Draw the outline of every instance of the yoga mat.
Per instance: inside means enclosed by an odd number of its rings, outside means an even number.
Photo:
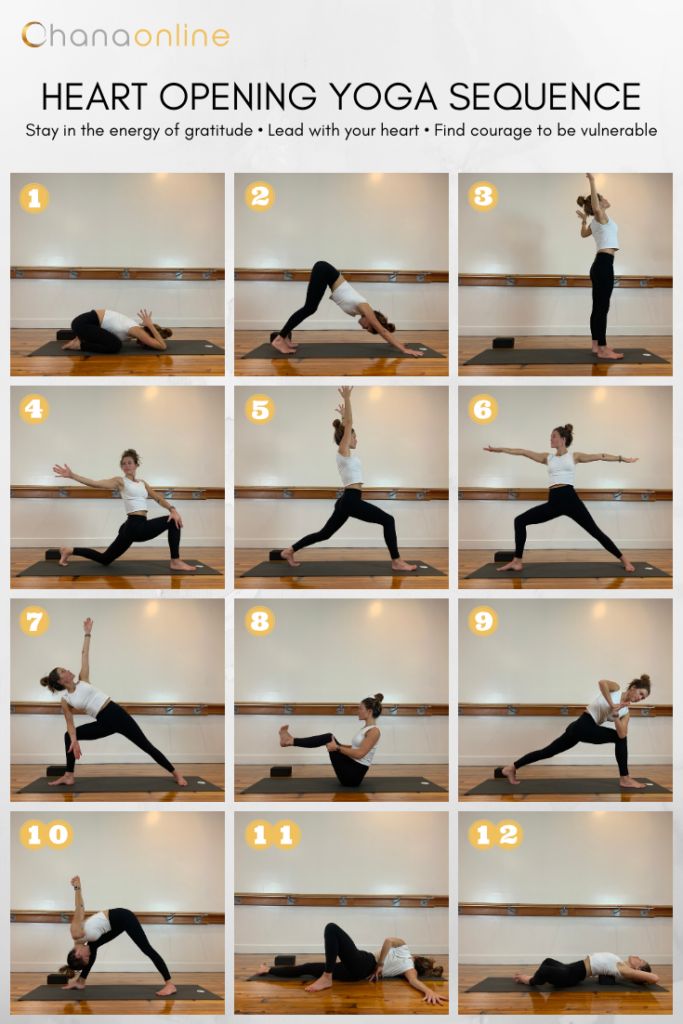
[[[334,775],[327,777],[303,778],[292,777],[284,778],[273,778],[265,777],[243,790],[242,794],[256,793],[271,794],[292,794],[354,792],[389,793],[448,792],[444,788],[421,777],[370,777],[366,776],[359,787],[342,786]]]
[[[669,364],[668,360],[642,348],[634,348],[614,349],[625,354],[622,360],[607,360],[594,356],[589,349],[564,349],[558,348],[536,349],[495,349],[491,348],[483,351],[466,361],[464,365],[507,365],[532,364],[584,365],[633,364]]]
[[[167,560],[120,559],[107,566],[103,566],[96,562],[75,557],[66,567],[53,560],[41,560],[18,573],[18,577],[91,577],[114,576],[177,576],[190,577],[202,575],[222,575],[219,571],[191,558],[185,560],[190,564],[197,566],[196,572],[186,572],[170,569]]]
[[[598,778],[530,779],[520,781],[519,785],[514,786],[503,780],[492,778],[485,780],[466,792],[465,796],[478,795],[545,794],[549,795],[560,794],[579,794],[584,795],[634,793],[652,794],[657,793],[671,794],[671,790],[639,776],[636,781],[647,784],[647,789],[642,791],[621,788],[617,779]]]
[[[222,792],[221,788],[196,776],[186,776],[188,785],[182,788],[169,777],[153,776],[97,776],[80,778],[77,774],[75,785],[71,786],[50,786],[48,777],[37,778],[19,791],[21,793],[32,793],[47,794],[64,792],[73,793],[104,793],[203,792]]]
[[[404,354],[386,343],[360,342],[310,342],[300,344],[295,353],[285,354],[276,349],[269,343],[263,343],[242,357],[244,359],[259,359],[263,360],[284,359],[294,360],[309,359],[403,359],[412,361],[415,357]],[[446,356],[421,343],[405,346],[423,352],[423,358],[445,359]]]
[[[320,975],[305,974],[289,978],[266,974],[255,974],[247,978],[246,981],[287,982],[302,982],[308,980],[314,981]],[[421,980],[441,981],[445,982],[449,981],[447,977],[428,974],[420,975]],[[382,978],[379,985],[390,981],[403,980],[402,975],[398,975],[387,978]],[[341,985],[350,984],[349,982],[336,982]],[[361,979],[360,983],[368,983],[365,979]]]
[[[18,1001],[66,1001],[101,1001],[105,1000],[124,1001],[141,1000],[162,1002],[169,999],[178,1000],[206,1001],[211,1000],[223,1002],[223,997],[199,986],[188,984],[177,985],[177,992],[170,996],[156,996],[155,992],[164,982],[153,984],[88,984],[84,990],[73,989],[67,991],[57,986],[41,985],[20,997]]]
[[[333,576],[356,577],[376,576],[383,577],[437,576],[442,577],[446,574],[421,561],[416,561],[417,569],[410,572],[392,571],[390,560],[382,561],[373,560],[361,561],[315,561],[303,562],[297,567],[292,567],[285,561],[265,561],[242,573],[241,577],[264,577],[271,578],[284,577],[329,577]]]
[[[167,350],[161,350],[144,347],[136,344],[124,344],[118,353],[101,354],[82,351],[68,350],[64,351],[62,347],[64,343],[56,340],[51,340],[29,354],[29,356],[57,357],[76,356],[87,359],[95,355],[116,356],[154,355],[158,356],[189,355],[197,356],[202,355],[217,355],[224,356],[225,352],[223,348],[209,341],[201,339],[171,339],[166,340]]]
[[[634,562],[635,572],[627,573],[620,562],[568,562],[532,562],[525,564],[521,572],[499,572],[496,563],[488,563],[468,575],[466,579],[490,579],[521,578],[530,579],[534,578],[545,579],[552,578],[567,579],[590,578],[671,578],[670,574],[646,562]]]
[[[565,991],[574,990],[578,993],[583,992],[614,994],[615,990],[635,990],[643,994],[651,991],[668,992],[669,990],[657,984],[642,985],[624,981],[617,982],[613,985],[600,984],[597,979],[588,979],[575,986],[563,989],[554,989],[550,986],[531,986],[517,984],[512,977],[488,977],[469,988],[465,991],[469,993],[474,992],[505,993],[518,992],[527,994],[536,992],[543,993],[550,993],[554,991]]]

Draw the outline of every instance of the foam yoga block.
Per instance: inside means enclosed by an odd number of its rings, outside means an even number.
[[[672,794],[670,790],[645,778],[638,777],[637,781],[645,784],[647,788],[642,790],[620,788],[618,778],[557,778],[551,779],[537,778],[520,780],[519,784],[514,786],[503,779],[486,779],[466,792],[466,796],[489,795],[519,796],[526,794],[544,794],[548,795],[561,794],[593,795],[604,794],[618,794],[626,792],[631,796],[654,794]]]
[[[367,793],[389,793],[448,792],[444,788],[424,778],[415,776],[393,777],[386,777],[366,775],[361,784],[356,787],[342,786],[334,775],[322,777],[295,777],[289,778],[265,777],[242,791],[242,794],[260,793],[264,794],[295,794],[352,792]]]
[[[549,993],[555,990],[550,986],[530,986],[517,984],[512,977],[505,977],[493,976],[484,979],[466,990],[467,992],[506,993],[519,992],[520,994]],[[614,986],[604,986],[596,979],[588,979],[575,986],[570,987],[578,993],[583,992],[601,993],[606,991],[610,994],[614,994],[614,989],[638,991],[642,994],[653,991],[667,992],[667,989],[657,984],[645,986],[624,981],[615,982]],[[567,989],[559,989],[559,991],[567,991]]]
[[[174,995],[160,997],[155,994],[161,983],[153,984],[88,984],[84,990],[65,990],[52,985],[42,985],[19,997],[19,1001],[38,1001],[42,1002],[59,1001],[69,1002],[98,1001],[155,1001],[163,1003],[169,1000],[202,1001],[216,1001],[223,1002],[223,997],[199,986],[187,984],[177,986],[177,991]]]
[[[177,339],[171,338],[166,341],[166,350],[153,349],[134,343],[124,343],[119,352],[115,353],[113,357],[146,355],[159,356],[190,355],[194,356],[207,355],[215,355],[224,356],[224,349],[212,342],[202,339]],[[29,353],[29,357],[78,357],[86,359],[98,355],[103,358],[111,358],[113,354],[100,354],[77,350],[63,350],[62,345],[64,340],[73,340],[70,338],[60,339],[57,331],[57,340],[49,341],[37,349]]]
[[[147,576],[179,576],[190,577],[198,575],[221,575],[219,571],[193,559],[185,559],[188,563],[196,566],[196,572],[190,572],[170,569],[168,560],[119,559],[108,566],[84,559],[73,558],[66,567],[52,560],[39,561],[18,573],[18,577],[75,577],[130,576],[142,577]]]
[[[668,360],[642,348],[628,348],[615,350],[623,353],[623,358],[619,360],[607,360],[594,355],[590,349],[562,349],[558,348],[538,349],[516,349],[499,347],[494,345],[493,349],[487,349],[467,360],[464,365],[585,365],[597,364],[604,365],[613,363],[642,364],[668,364]]]
[[[329,577],[333,576],[354,577],[364,577],[373,576],[386,577],[395,576],[399,577],[414,576],[446,576],[443,572],[425,563],[417,562],[417,569],[410,572],[393,571],[390,561],[376,561],[372,560],[358,561],[347,560],[302,562],[299,566],[293,567],[283,560],[270,560],[261,563],[241,574],[242,577]]]
[[[270,769],[270,778],[287,778],[292,776],[292,766],[272,766]]]
[[[513,337],[495,337],[492,341],[492,350],[509,349],[514,348],[515,338]]]
[[[616,561],[610,562],[533,562],[525,563],[522,571],[499,572],[496,563],[488,563],[468,575],[466,579],[526,579],[539,578],[548,579],[557,578],[561,579],[598,578],[670,578],[670,574],[646,562],[634,562],[635,572],[627,573],[622,564]]]
[[[241,358],[245,359],[271,360],[276,359],[300,360],[305,359],[400,359],[411,360],[415,358],[385,343],[360,342],[312,342],[300,344],[295,353],[285,354],[274,348],[271,344],[265,343],[252,350]],[[447,357],[424,344],[405,345],[422,353],[424,358],[443,359]]]

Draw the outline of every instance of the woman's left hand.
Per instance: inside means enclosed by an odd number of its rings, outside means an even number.
[[[339,746],[335,740],[333,740],[326,744],[326,749],[331,752],[339,751]]]
[[[61,986],[62,990],[66,990],[77,989],[81,990],[86,987],[85,982],[83,982],[79,979],[72,979],[67,985]]]
[[[434,992],[430,991],[423,996],[423,1001],[431,1005],[440,1005],[443,1003],[449,1002],[448,1001],[447,997],[441,996]]]
[[[138,313],[138,317],[143,325],[150,326],[152,325],[152,312],[145,309],[141,309]]]
[[[640,460],[638,458],[630,457],[622,457],[622,462],[627,463],[634,463]]]
[[[183,522],[181,517],[177,509],[171,509],[169,515],[168,520],[175,522],[178,528],[183,528]]]
[[[92,618],[88,618],[83,622],[84,634],[88,634],[92,632],[93,622]]]
[[[69,753],[72,753],[77,760],[80,760],[82,757],[82,752],[78,740],[73,740],[69,748]]]
[[[368,979],[371,982],[375,982],[381,980],[383,975],[383,965],[377,964],[375,969]]]

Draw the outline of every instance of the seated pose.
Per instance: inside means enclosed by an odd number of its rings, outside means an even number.
[[[96,960],[99,948],[125,933],[145,956],[150,959],[163,978],[164,986],[155,993],[160,997],[173,995],[177,990],[171,979],[171,975],[165,962],[159,954],[151,945],[136,915],[130,910],[123,908],[113,908],[97,912],[86,919],[79,876],[74,876],[71,880],[75,897],[75,911],[69,928],[75,945],[67,956],[67,964],[59,971],[70,979],[63,989],[84,989],[87,978]],[[81,972],[76,978],[76,971]]]
[[[63,668],[55,668],[40,681],[52,693],[61,693],[61,706],[66,722],[66,732],[64,736],[66,755],[65,774],[48,784],[52,786],[73,786],[75,781],[75,762],[82,757],[80,742],[100,739],[115,734],[123,735],[152,758],[171,775],[180,786],[188,785],[183,776],[158,749],[151,744],[140,727],[124,708],[90,684],[89,654],[93,620],[89,618],[84,621],[84,638],[80,671],[77,680],[73,672]],[[93,718],[94,722],[75,727],[72,708]]]
[[[623,358],[623,353],[617,352],[608,345],[606,339],[607,320],[614,283],[614,257],[619,248],[618,239],[618,225],[606,214],[611,205],[605,197],[597,192],[594,175],[590,173],[586,175],[590,188],[590,195],[577,197],[577,205],[581,208],[575,212],[581,221],[580,234],[582,238],[593,238],[596,246],[596,255],[590,269],[590,276],[592,288],[592,309],[590,317],[590,327],[593,353],[603,359],[619,360]],[[593,217],[589,225],[587,217]]]
[[[284,978],[293,978],[305,975],[320,975],[312,984],[305,986],[306,992],[316,992],[331,988],[334,981],[366,981],[374,982],[386,978],[403,976],[410,986],[422,994],[424,1003],[438,1005],[447,1002],[447,998],[434,992],[419,980],[420,975],[428,974],[441,977],[444,968],[435,965],[432,958],[412,955],[403,939],[390,937],[385,939],[377,956],[367,951],[358,949],[349,935],[336,924],[330,923],[325,926],[324,937],[325,961],[297,964],[290,966],[271,966],[262,962],[257,973]]]
[[[635,571],[633,565],[621,552],[614,543],[598,526],[574,489],[575,469],[576,464],[600,461],[634,464],[638,459],[604,453],[600,454],[570,453],[569,449],[573,440],[573,424],[555,427],[550,436],[551,452],[538,452],[522,449],[487,446],[484,450],[491,453],[500,453],[525,457],[547,466],[549,477],[549,490],[548,501],[517,516],[514,521],[515,543],[514,558],[499,568],[498,572],[519,571],[523,568],[522,558],[527,538],[527,526],[544,523],[565,516],[573,520],[600,543],[603,547],[622,563],[627,572]]]
[[[294,559],[295,552],[307,546],[319,543],[330,538],[351,518],[382,525],[385,543],[390,553],[392,570],[406,572],[416,570],[416,565],[403,560],[399,553],[394,517],[372,504],[362,499],[363,473],[360,459],[355,453],[357,438],[353,425],[351,402],[352,387],[344,386],[338,389],[343,402],[336,408],[342,418],[333,420],[334,442],[337,446],[337,466],[344,488],[342,495],[335,503],[333,514],[319,531],[305,536],[279,553],[293,568],[301,564]]]
[[[593,953],[583,959],[569,964],[565,964],[550,958],[545,958],[532,976],[517,972],[513,977],[517,983],[532,986],[548,984],[556,988],[575,987],[588,978],[603,976],[613,977],[616,981],[622,980],[643,984],[656,984],[659,980],[659,976],[653,973],[648,962],[635,955],[629,956],[624,962],[618,955],[611,953]]]
[[[381,336],[385,341],[405,355],[417,357],[422,356],[424,352],[406,347],[395,338],[396,326],[388,321],[384,314],[373,308],[332,265],[323,261],[317,261],[311,271],[304,306],[291,315],[279,332],[274,332],[270,337],[271,345],[284,354],[296,353],[296,348],[291,339],[292,331],[303,321],[314,314],[318,308],[326,288],[330,288],[330,299],[336,303],[343,312],[352,317],[359,317],[358,323],[361,328],[373,334]]]
[[[136,474],[141,460],[135,449],[127,449],[122,454],[120,464],[122,475],[102,480],[94,480],[77,474],[67,465],[55,465],[52,472],[60,478],[71,479],[88,487],[117,489],[122,498],[127,517],[119,529],[117,537],[104,552],[84,547],[60,547],[60,565],[67,565],[70,557],[74,555],[95,561],[107,567],[134,544],[151,540],[166,532],[168,536],[171,569],[192,572],[197,568],[180,559],[180,537],[183,524],[180,514],[162,495],[155,491],[143,480],[137,478]],[[148,520],[148,499],[152,499],[168,512],[168,516],[163,516]]]
[[[517,770],[529,764],[553,757],[572,748],[581,742],[593,744],[613,743],[620,776],[620,787],[625,788],[644,788],[645,784],[629,777],[627,737],[630,705],[644,700],[651,692],[650,676],[643,674],[640,678],[633,680],[623,692],[618,683],[608,680],[600,680],[598,686],[600,693],[587,707],[585,711],[567,727],[563,734],[545,748],[526,754],[511,764],[495,770],[494,774],[496,778],[506,777],[513,786],[519,784],[516,774]]]
[[[362,700],[358,706],[358,719],[365,723],[352,739],[350,745],[340,744],[331,732],[304,738],[295,738],[289,732],[289,725],[284,725],[279,729],[280,746],[296,746],[306,748],[327,747],[332,768],[342,786],[355,787],[360,785],[373,761],[377,745],[381,735],[376,722],[382,712],[383,694],[379,693]]]
[[[165,340],[173,335],[169,328],[161,327],[153,322],[151,312],[142,308],[138,314],[140,324],[126,315],[112,310],[98,309],[83,313],[75,317],[71,324],[71,331],[60,331],[58,335],[59,341],[73,335],[62,348],[68,351],[82,351],[101,354],[117,354],[126,340],[133,339],[141,346],[157,350],[163,350],[167,348]]]

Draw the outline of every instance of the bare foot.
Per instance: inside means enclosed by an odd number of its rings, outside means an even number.
[[[284,747],[288,746],[293,745],[293,738],[289,732],[289,726],[285,725],[279,728],[280,745]]]
[[[602,359],[615,360],[619,360],[624,358],[624,354],[617,352],[608,346],[598,346],[597,349],[593,347],[593,352]]]
[[[196,566],[191,565],[182,560],[183,559],[171,559],[169,564],[171,569],[176,570],[187,571],[191,572],[196,571]]]
[[[621,561],[624,567],[625,571],[631,573],[635,571],[634,565],[624,556],[622,556]]]
[[[179,786],[183,787],[188,785],[187,781],[179,770],[173,771],[173,776],[175,780]]]
[[[169,980],[162,988],[155,993],[158,996],[169,996],[176,993],[177,989],[175,985]]]
[[[519,984],[530,984],[531,978],[533,976],[523,974],[520,972],[516,972],[514,976],[514,981]]]
[[[507,779],[510,784],[514,785],[518,785],[519,781],[516,776],[516,769],[514,764],[505,767],[502,769],[502,773]]]
[[[68,350],[81,351],[81,343],[79,339],[74,339],[62,345],[62,350]]]
[[[262,962],[259,967],[255,973],[258,974],[265,974],[269,973],[270,967],[266,962]]]
[[[630,788],[635,789],[646,788],[646,784],[641,783],[634,779],[630,776],[620,777],[620,788]]]
[[[68,559],[73,553],[73,548],[63,547],[59,548],[60,553],[60,557],[59,564],[64,566],[68,564]]]
[[[333,986],[332,976],[325,972],[323,975],[311,984],[305,987],[305,991],[310,992],[315,992],[330,988]]]
[[[416,570],[417,566],[416,564],[406,562],[405,560],[399,557],[398,559],[393,559],[391,563],[392,570],[397,571],[410,572]]]
[[[289,341],[289,340],[278,335],[269,342],[275,349],[284,354],[292,354],[296,352],[296,348]]]
[[[289,547],[281,550],[280,554],[283,559],[287,561],[290,566],[295,567],[299,566],[301,563],[296,561],[294,557],[294,552],[292,548],[293,547]]]
[[[497,572],[514,571],[521,571],[523,567],[523,563],[521,559],[515,557],[510,561],[504,564],[504,565],[497,569]]]
[[[48,783],[49,786],[60,786],[58,785],[70,786],[74,784],[75,780],[75,775],[72,773],[65,773],[62,776]]]

